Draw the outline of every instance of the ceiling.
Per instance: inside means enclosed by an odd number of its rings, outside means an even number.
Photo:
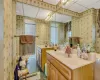
[[[43,0],[44,2],[55,5],[61,0]]]
[[[48,14],[52,12],[52,11],[40,8],[32,6],[25,4],[24,4],[17,2],[16,9],[17,15],[23,15],[23,11],[24,12],[24,16],[33,17],[31,18],[45,19],[47,18]],[[73,0],[67,3],[67,4],[63,6],[63,8],[71,10],[77,12],[81,13],[82,12],[90,8],[94,8],[99,9],[100,7],[100,0]],[[53,17],[52,16],[52,21],[63,22],[63,23],[67,22],[71,20],[71,17],[69,16],[56,13],[57,14],[52,15]],[[57,5],[60,0],[41,0],[43,1],[50,4]],[[56,19],[55,17],[56,15]]]
[[[29,17],[42,19],[46,18],[51,11],[44,9],[32,6],[25,4],[20,3],[18,2],[16,6],[16,9],[17,15],[23,15],[23,11],[24,12],[24,16],[28,16]],[[41,14],[42,14],[42,15],[41,16]]]
[[[49,13],[50,15],[51,11],[49,10],[44,9],[32,6],[25,4],[24,4],[17,2],[16,9],[17,16],[18,15],[23,15],[23,11],[24,12],[24,16],[26,16],[39,19],[46,19]],[[53,15],[52,16],[51,22],[52,21],[53,21],[65,23],[66,22],[71,21],[71,16],[64,15],[56,13]]]
[[[52,21],[61,22],[65,23],[71,21],[71,17],[69,16],[64,15],[56,13],[56,14],[53,15]]]
[[[71,1],[67,4],[64,6],[62,7],[76,12],[78,12],[80,13],[90,8],[96,8],[96,9],[100,8],[100,0],[73,0]],[[57,5],[57,3],[61,0],[42,0],[45,2],[55,5]]]

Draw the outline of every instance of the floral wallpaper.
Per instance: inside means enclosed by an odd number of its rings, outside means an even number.
[[[40,37],[36,38],[36,43],[37,45],[41,45],[45,43],[45,42],[49,43],[50,41],[50,22],[41,21],[37,20],[39,21],[36,21],[36,35]]]
[[[13,48],[13,55],[12,53],[13,61],[13,72],[16,65],[16,58],[17,60],[16,53],[16,38],[14,37],[16,34],[16,1],[11,2],[13,3],[12,5],[13,7],[12,8],[13,12],[12,10],[13,15],[13,19],[12,23],[13,27],[12,26],[13,38],[13,43],[12,48],[13,46],[12,50]]]
[[[81,43],[91,44],[94,45],[95,48],[97,53],[100,53],[100,39],[98,35],[98,29],[99,27],[97,22],[98,14],[97,10],[95,9],[90,9],[86,11],[82,13],[81,13],[79,18],[75,17],[72,18],[72,36],[77,36],[82,38],[81,41]],[[95,28],[95,32],[93,36],[93,29],[92,31],[93,27]],[[95,42],[94,44],[93,37],[95,34]]]
[[[96,50],[99,54],[100,52],[100,39],[98,31],[99,27],[97,20],[98,20],[98,10],[96,10],[95,12],[94,19],[95,17],[94,21],[95,19],[96,29]]]
[[[12,0],[4,0],[4,52],[3,50],[4,58],[4,80],[13,80],[13,25],[12,20],[13,22],[13,17],[12,14],[13,16],[12,12],[13,8],[11,7],[13,7],[12,2]]]
[[[24,17],[19,15],[17,15],[16,18],[16,35],[23,35],[25,32],[25,28]]]
[[[81,37],[81,43],[92,44],[93,44],[92,39],[92,28],[94,23],[93,18],[93,9],[90,9],[86,11],[82,13],[81,13],[79,18],[73,17],[72,18],[72,36],[75,37]]]
[[[58,44],[64,44],[65,39],[64,36],[64,23],[59,23],[58,28]]]
[[[16,20],[16,35],[20,35],[25,34],[25,24],[24,20],[25,18],[31,20],[33,20],[36,24],[36,35],[40,37],[36,38],[36,45],[41,45],[45,43],[45,42],[49,43],[50,41],[50,22],[47,22],[43,20],[39,19],[35,19],[27,17],[22,17],[24,16],[17,15]],[[17,56],[21,55],[19,53],[20,46],[19,43],[19,37],[16,37],[17,41],[16,39],[16,43],[17,47],[16,45]]]
[[[25,28],[24,17],[19,15],[18,15],[16,17],[16,35],[19,36],[25,34]],[[20,53],[19,50],[20,52],[19,48],[20,50],[19,40],[20,42],[19,37],[16,37],[16,49],[17,53],[16,51],[18,57],[20,54]]]

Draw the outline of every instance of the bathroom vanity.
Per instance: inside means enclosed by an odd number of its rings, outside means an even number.
[[[94,62],[92,61],[84,60],[80,58],[77,57],[77,54],[72,54],[70,58],[67,57],[67,53],[66,55],[63,51],[59,51],[49,50],[51,51],[47,51],[47,67],[48,77],[47,75],[48,80],[93,80],[93,64]]]
[[[53,48],[51,47],[45,47],[45,45],[38,45],[37,48],[37,55],[36,53],[37,59],[37,63],[39,67],[40,67],[43,72],[45,68],[46,59],[47,61],[46,51],[49,50],[53,50]]]

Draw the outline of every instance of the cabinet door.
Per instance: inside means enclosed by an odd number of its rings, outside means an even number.
[[[69,80],[67,79],[58,71],[57,72],[57,80]]]
[[[37,62],[40,67],[41,67],[41,52],[38,51],[37,56]]]
[[[57,80],[57,70],[51,63],[50,70],[50,80]]]
[[[41,68],[41,53],[39,53],[39,65]]]
[[[47,59],[47,80],[50,80],[50,63]]]

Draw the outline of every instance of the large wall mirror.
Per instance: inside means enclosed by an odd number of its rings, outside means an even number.
[[[21,29],[25,31],[21,31],[25,33],[22,34],[24,34],[28,33],[29,35],[29,30],[30,30],[30,34],[38,35],[40,36],[38,40],[37,38],[37,44],[44,44],[46,42],[56,44],[64,44],[64,43],[69,41],[68,38],[69,40],[69,36],[70,38],[72,34],[71,27],[71,23],[72,17],[67,15],[61,14],[56,12],[52,12],[52,11],[37,7],[25,4],[24,4],[17,2],[16,9],[17,16],[18,15],[24,17],[25,28]],[[33,25],[35,30],[34,31],[32,27]],[[33,30],[33,34],[32,31],[32,29]],[[28,27],[29,25],[30,27]],[[31,28],[29,29],[27,28]],[[20,31],[19,33],[21,33]]]

